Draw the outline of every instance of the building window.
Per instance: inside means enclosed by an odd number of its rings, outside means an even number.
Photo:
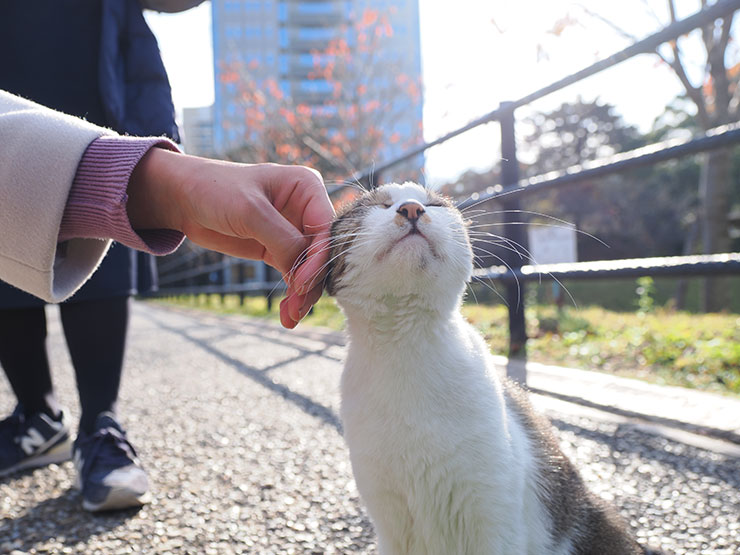
[[[248,26],[243,29],[243,34],[246,39],[252,39],[250,40],[260,39],[262,35],[262,31],[261,27],[257,26]]]
[[[226,27],[225,34],[226,38],[232,40],[239,39],[242,35],[242,30],[239,26],[235,25],[230,25]]]
[[[330,14],[334,12],[336,8],[336,4],[333,2],[315,2],[306,3],[305,2],[297,4],[296,9],[301,14]]]
[[[303,27],[298,30],[298,38],[305,40],[331,40],[335,37],[337,33],[335,29],[330,27]]]
[[[302,80],[299,85],[301,92],[310,93],[330,93],[333,89],[333,85],[325,80]]]
[[[299,57],[299,61],[300,65],[304,68],[312,68],[317,65],[320,67],[324,67],[334,60],[334,56],[326,54],[301,54]]]

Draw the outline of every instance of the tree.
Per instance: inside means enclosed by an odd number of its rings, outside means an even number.
[[[408,75],[402,53],[392,51],[384,45],[394,36],[390,17],[376,10],[366,9],[322,49],[311,52],[312,63],[310,68],[297,69],[299,82],[304,90],[297,94],[287,95],[274,77],[260,78],[261,68],[254,64],[231,63],[222,72],[222,80],[237,85],[247,134],[242,145],[228,154],[231,158],[245,162],[269,161],[310,165],[320,170],[328,182],[348,179],[355,173],[387,159],[390,152],[407,149],[421,142],[421,121],[415,123],[413,128],[403,128],[401,123],[413,121],[409,114],[420,114],[421,90],[419,80]],[[412,177],[419,180],[418,168],[411,165]]]
[[[683,37],[657,49],[655,53],[663,63],[670,67],[686,91],[686,96],[693,104],[696,114],[695,121],[702,131],[739,120],[740,115],[740,88],[737,83],[740,76],[740,65],[735,62],[728,63],[730,55],[737,59],[737,52],[730,52],[732,26],[734,17],[733,13],[705,25],[700,31]],[[722,148],[704,155],[699,182],[699,196],[701,203],[700,218],[703,253],[729,252],[731,245],[729,220],[731,171],[730,149]],[[705,311],[721,311],[727,306],[729,293],[724,280],[716,278],[707,278],[704,283],[703,299]],[[687,65],[686,44],[690,41],[698,42],[703,50],[703,70],[694,78]],[[605,23],[619,34],[633,41],[637,38],[608,20],[583,8],[588,15]],[[675,0],[665,0],[669,23],[677,21]],[[713,3],[707,0],[700,0],[701,9]]]
[[[590,260],[675,255],[681,254],[682,241],[687,231],[684,218],[696,202],[695,184],[698,173],[695,162],[690,158],[576,183],[527,200],[528,207],[533,211],[564,219],[607,244],[608,248],[584,234],[578,237],[579,259]],[[653,135],[644,136],[620,117],[613,106],[597,101],[566,103],[553,111],[536,113],[525,120],[531,130],[523,139],[523,152],[534,161],[522,171],[527,176],[539,175],[607,157],[620,152],[634,149],[653,142]]]

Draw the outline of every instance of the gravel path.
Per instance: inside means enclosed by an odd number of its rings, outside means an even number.
[[[74,476],[71,462],[0,479],[0,553],[314,553],[376,553],[373,533],[356,492],[346,449],[339,431],[337,385],[344,350],[337,335],[308,330],[286,332],[263,322],[162,308],[155,305],[135,303],[126,369],[119,412],[153,482],[154,501],[143,509],[92,517],[82,511],[72,485]],[[731,555],[740,552],[740,459],[691,447],[626,424],[546,406],[564,446],[596,493],[618,505],[642,542],[670,553],[710,553]],[[59,396],[77,418],[77,400],[72,371],[57,319],[53,317],[49,342]],[[0,379],[0,414],[7,414],[15,405],[5,381]]]

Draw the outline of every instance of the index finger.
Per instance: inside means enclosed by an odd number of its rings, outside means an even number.
[[[309,201],[304,212],[303,226],[304,232],[310,239],[305,259],[293,273],[291,282],[296,291],[300,294],[307,292],[323,279],[326,274],[330,250],[330,233],[331,223],[334,217],[334,211],[324,188],[319,192],[315,193]]]

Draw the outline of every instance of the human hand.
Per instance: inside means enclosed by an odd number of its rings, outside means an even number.
[[[246,165],[189,156],[153,147],[135,167],[129,182],[127,210],[133,229],[169,228],[181,231],[193,242],[206,248],[239,257],[263,261],[279,270],[288,285],[287,296],[280,305],[281,323],[288,328],[294,328],[321,295],[328,257],[329,228],[334,213],[320,175],[310,168],[269,164]]]

